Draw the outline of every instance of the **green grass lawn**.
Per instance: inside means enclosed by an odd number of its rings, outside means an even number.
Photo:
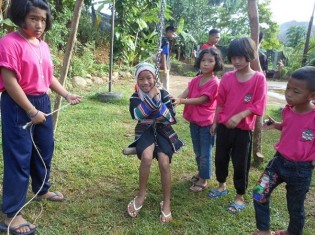
[[[172,175],[172,208],[173,222],[168,225],[161,225],[159,221],[160,209],[159,204],[162,199],[161,187],[158,166],[155,161],[152,167],[148,187],[148,197],[138,217],[133,219],[126,214],[127,203],[137,194],[139,160],[134,156],[124,156],[120,151],[133,140],[135,121],[131,119],[128,109],[129,97],[133,91],[132,81],[120,81],[112,87],[115,92],[120,92],[124,95],[122,100],[109,103],[104,103],[99,101],[96,94],[101,91],[107,91],[106,87],[83,92],[84,99],[82,103],[76,106],[68,106],[60,112],[58,127],[55,137],[56,144],[51,175],[52,190],[58,190],[65,194],[67,201],[60,203],[42,202],[33,202],[24,209],[23,213],[30,222],[36,221],[38,225],[37,234],[49,235],[80,234],[203,234],[223,235],[248,234],[256,231],[252,198],[252,189],[263,169],[251,168],[248,192],[245,196],[247,204],[246,209],[237,215],[232,215],[225,211],[226,206],[233,200],[235,192],[232,182],[233,169],[231,165],[228,186],[230,194],[218,200],[210,200],[207,195],[209,190],[198,193],[188,191],[191,185],[190,178],[196,171],[196,166],[192,149],[188,124],[182,117],[182,105],[177,110],[178,123],[174,127],[186,145],[180,152],[174,155],[171,167]],[[286,229],[288,222],[284,184],[275,190],[272,196],[271,209],[271,219],[272,229]],[[312,186],[306,202],[306,216],[305,235],[315,234],[315,182],[313,178]],[[274,131],[264,132],[262,149],[267,161],[274,155],[273,145],[279,136],[278,132]],[[280,113],[278,107],[268,107],[268,113],[278,118]],[[213,179],[209,181],[209,188],[218,186],[213,175]],[[0,172],[2,177],[3,167],[1,163]],[[34,195],[30,191],[28,199]],[[3,214],[0,219],[5,219]]]

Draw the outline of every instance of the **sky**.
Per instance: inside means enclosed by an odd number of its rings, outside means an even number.
[[[271,2],[270,7],[273,14],[273,20],[279,24],[290,21],[294,20],[300,22],[309,22],[310,18],[311,18],[315,0],[271,0]]]

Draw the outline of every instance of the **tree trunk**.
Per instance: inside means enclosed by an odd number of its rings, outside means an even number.
[[[257,117],[253,137],[253,152],[254,162],[255,164],[259,164],[264,161],[264,157],[261,152],[262,132],[262,127],[263,121],[262,117]],[[256,45],[258,45],[259,30],[259,17],[257,5],[257,1],[255,0],[248,0],[248,13],[250,25],[251,34],[251,38],[256,42]],[[259,60],[258,51],[258,46],[256,48],[256,59],[251,62],[251,66],[253,70],[262,72]]]
[[[83,3],[84,0],[76,0],[74,11],[74,14],[72,19],[71,28],[70,34],[68,40],[64,58],[63,61],[63,66],[61,71],[60,80],[59,80],[63,87],[65,84],[67,75],[69,68],[70,62],[72,55],[74,44],[75,44],[78,27]],[[54,106],[54,110],[56,110],[60,109],[61,103],[61,96],[57,96],[55,100]],[[54,132],[56,131],[59,114],[59,110],[53,114],[54,124]]]

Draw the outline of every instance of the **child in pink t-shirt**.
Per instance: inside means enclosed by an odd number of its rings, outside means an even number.
[[[305,221],[304,203],[310,184],[315,162],[315,106],[313,102],[315,99],[315,67],[307,66],[295,71],[289,79],[285,93],[287,104],[282,112],[282,122],[277,122],[271,118],[264,124],[264,128],[269,129],[273,128],[281,131],[280,141],[275,144],[276,153],[274,157],[268,164],[253,191],[254,205],[256,216],[256,224],[259,231],[253,234],[266,235],[273,234],[270,230],[270,212],[269,207],[271,194],[278,185],[284,182],[286,183],[286,191],[287,205],[290,219],[288,227],[286,231],[282,230],[275,233],[279,234],[302,235]]]
[[[219,185],[216,189],[212,189],[209,193],[209,198],[218,198],[227,194],[226,181],[228,175],[229,161],[232,160],[234,171],[234,186],[236,190],[236,195],[234,201],[228,205],[227,210],[233,214],[245,208],[244,195],[248,185],[248,178],[251,152],[252,132],[255,124],[256,116],[262,116],[264,112],[266,103],[266,80],[263,74],[255,71],[250,68],[250,61],[255,59],[255,50],[256,46],[253,40],[247,37],[233,40],[229,46],[228,51],[228,58],[236,70],[225,73],[222,78],[220,83],[217,102],[216,115],[211,129],[211,133],[217,133],[216,144],[216,152],[215,156],[216,176]]]
[[[198,170],[198,173],[191,178],[195,182],[190,188],[191,191],[196,192],[202,192],[207,186],[207,180],[211,178],[212,174],[212,149],[214,142],[214,135],[210,135],[210,129],[213,122],[215,111],[217,94],[219,85],[219,81],[215,73],[223,69],[223,62],[219,51],[213,47],[202,51],[196,63],[196,67],[201,69],[202,73],[194,78],[190,81],[187,88],[175,99],[173,104],[177,105],[180,104],[185,104],[183,116],[186,120],[190,122],[190,129],[194,152]]]
[[[0,230],[14,234],[34,234],[37,226],[28,222],[20,212],[24,208],[23,204],[27,197],[29,181],[31,177],[32,190],[38,199],[45,199],[51,201],[59,202],[64,200],[64,194],[50,189],[51,185],[49,179],[54,148],[53,123],[51,112],[51,103],[47,92],[49,88],[65,99],[68,103],[75,104],[80,103],[81,96],[69,93],[53,75],[53,67],[49,47],[41,38],[42,34],[48,31],[52,25],[52,17],[49,5],[46,0],[24,0],[22,1],[11,1],[9,12],[10,19],[19,27],[17,31],[9,33],[0,39],[0,80],[1,104],[2,142],[4,171],[3,178],[2,211],[6,216],[4,220],[0,225]],[[26,123],[32,123],[31,129],[24,128]]]

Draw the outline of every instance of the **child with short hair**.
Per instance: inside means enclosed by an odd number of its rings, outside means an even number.
[[[185,105],[183,113],[183,117],[190,123],[190,130],[198,173],[192,177],[193,184],[190,188],[191,191],[196,192],[200,192],[207,188],[207,180],[212,178],[212,148],[214,144],[215,136],[210,134],[210,129],[213,122],[216,106],[216,101],[219,85],[219,80],[215,73],[223,69],[223,63],[220,52],[214,48],[210,48],[202,51],[199,56],[196,62],[196,66],[203,72],[194,78],[188,83],[188,87],[175,99],[173,104],[177,105],[181,104]]]
[[[128,204],[127,211],[130,217],[135,217],[139,214],[147,195],[146,189],[153,157],[157,159],[160,169],[163,199],[160,205],[161,209],[160,223],[168,223],[172,221],[171,208],[171,178],[170,165],[173,153],[178,151],[184,144],[178,137],[171,125],[176,123],[174,110],[170,100],[169,94],[167,91],[156,86],[156,70],[151,64],[143,63],[137,67],[135,74],[136,83],[136,91],[131,95],[129,110],[132,118],[138,121],[135,130],[135,141],[128,147],[136,147],[137,156],[141,161],[139,171],[139,194]]]
[[[171,68],[171,55],[173,43],[174,39],[176,35],[176,30],[174,26],[171,25],[166,27],[165,31],[166,35],[162,38],[161,52],[160,69],[160,77],[161,83],[164,89],[168,91],[169,91],[170,70]]]
[[[251,153],[252,132],[255,125],[256,116],[262,116],[265,110],[267,89],[265,76],[262,73],[252,70],[250,66],[250,61],[255,59],[256,45],[252,39],[245,37],[244,38],[236,39],[231,42],[228,49],[228,58],[236,70],[225,73],[221,79],[218,93],[216,113],[213,124],[210,131],[217,134],[216,143],[215,163],[216,169],[216,177],[219,185],[216,189],[212,189],[209,193],[209,198],[218,198],[227,194],[226,181],[228,175],[229,161],[232,159],[234,174],[233,178],[236,195],[234,201],[228,205],[227,210],[233,214],[245,208],[244,195],[248,185],[248,177],[250,165]]]
[[[277,122],[271,118],[265,122],[264,128],[269,129],[276,129],[281,131],[280,139],[275,145],[276,152],[273,159],[270,160],[253,191],[253,199],[255,211],[256,225],[259,231],[253,234],[266,235],[274,234],[281,235],[302,235],[305,221],[304,201],[309,190],[310,185],[315,162],[315,107],[314,103],[315,97],[315,67],[307,66],[299,69],[292,73],[288,81],[285,96],[287,104],[282,111],[282,122]],[[287,230],[276,231],[275,233],[270,231],[270,211],[269,207],[270,201],[270,197],[274,189],[282,183],[286,183],[286,190],[287,206],[289,214],[289,224]]]
[[[45,199],[50,201],[59,202],[64,200],[64,195],[59,192],[50,190],[51,185],[49,181],[54,147],[53,119],[51,115],[51,104],[48,92],[49,88],[65,98],[68,103],[75,104],[80,103],[81,97],[68,92],[53,75],[53,65],[49,47],[41,38],[42,34],[51,29],[52,25],[52,17],[49,4],[46,0],[16,0],[11,2],[9,10],[9,17],[18,27],[17,31],[9,33],[0,39],[0,78],[1,108],[3,161],[4,165],[2,210],[6,217],[0,225],[0,231],[9,231],[13,234],[34,234],[37,226],[26,221],[20,211],[23,207],[27,194],[30,177],[31,179],[32,191],[37,195],[37,199]],[[23,126],[30,122],[34,124],[31,130],[26,130]],[[32,144],[33,140],[36,146]]]
[[[200,46],[200,51],[204,50],[205,49],[212,48],[216,48],[216,46],[218,43],[220,39],[220,32],[219,30],[214,28],[209,31],[209,35],[208,42],[205,43]]]

